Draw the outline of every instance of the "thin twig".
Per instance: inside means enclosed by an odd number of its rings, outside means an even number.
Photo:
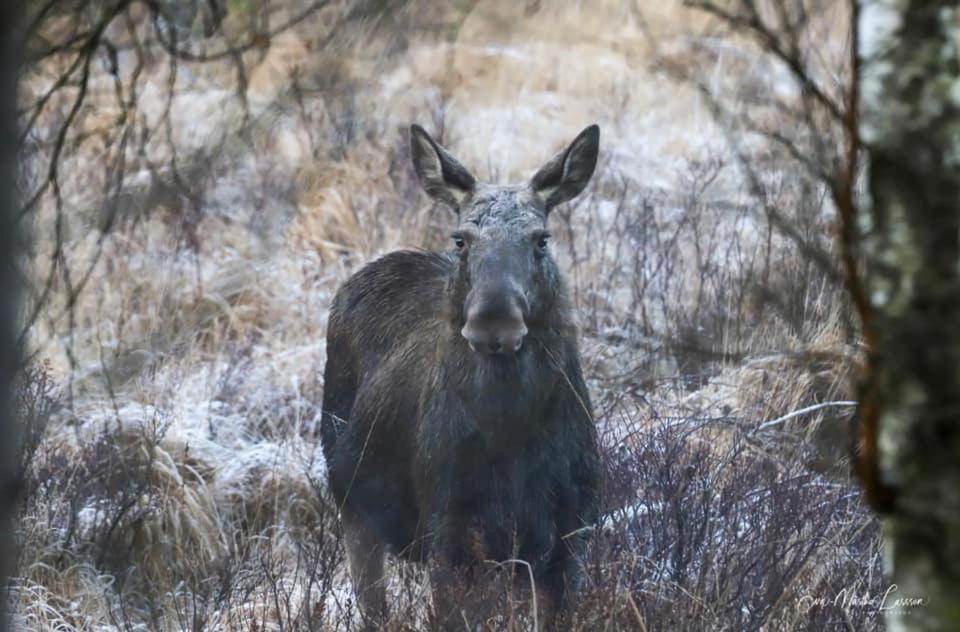
[[[824,402],[793,411],[778,418],[766,421],[757,426],[756,431],[765,430],[806,414],[827,408],[836,407],[856,407],[860,402],[843,400],[843,401]]]

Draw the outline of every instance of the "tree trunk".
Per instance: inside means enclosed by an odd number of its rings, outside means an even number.
[[[6,0],[0,4],[0,630],[7,629],[8,605],[8,580],[14,558],[13,535],[13,516],[16,497],[16,438],[12,391],[13,379],[18,366],[14,340],[17,309],[16,294],[16,281],[12,265],[18,241],[16,237],[14,178],[17,152],[16,113],[17,62],[19,55],[17,48],[18,0]]]
[[[872,351],[868,392],[877,411],[879,476],[894,489],[893,503],[883,517],[887,567],[892,583],[883,605],[889,630],[960,630],[960,273],[960,0],[929,2],[922,0],[859,0],[860,134],[869,152],[869,209],[861,215],[861,243],[866,263],[875,347]],[[897,599],[920,600],[898,609]]]

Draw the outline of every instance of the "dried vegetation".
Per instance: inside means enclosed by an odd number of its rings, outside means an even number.
[[[603,130],[601,163],[589,194],[554,214],[555,252],[566,270],[582,323],[584,364],[594,400],[604,453],[603,519],[591,539],[588,586],[577,602],[569,629],[877,629],[882,624],[874,607],[809,606],[811,597],[882,594],[877,529],[848,474],[852,381],[860,357],[839,280],[809,252],[830,258],[834,212],[821,186],[770,138],[746,125],[792,126],[790,114],[750,95],[793,97],[789,74],[706,14],[668,3],[572,2],[412,2],[387,8],[376,2],[229,2],[222,22],[207,14],[158,17],[145,3],[99,3],[62,3],[42,20],[23,86],[25,163],[21,179],[32,240],[22,272],[29,290],[23,338],[32,366],[22,376],[20,408],[26,422],[17,574],[10,597],[20,629],[354,629],[359,621],[348,583],[336,511],[326,493],[318,433],[326,311],[336,286],[368,259],[400,246],[444,247],[452,218],[424,203],[407,156],[406,125],[421,122],[484,178],[524,178],[574,131],[596,120]],[[417,568],[396,564],[389,574],[394,629],[430,628],[429,582]],[[494,570],[486,590],[490,629],[524,629],[531,606]],[[843,50],[842,34],[824,28],[818,34],[821,51]],[[742,117],[738,128],[719,124],[712,98]],[[86,67],[76,42],[103,27]]]

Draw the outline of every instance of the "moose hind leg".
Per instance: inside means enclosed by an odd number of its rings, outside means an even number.
[[[343,518],[345,541],[351,578],[362,616],[367,626],[378,626],[383,624],[387,618],[386,595],[384,581],[384,567],[385,549],[383,544],[362,518],[345,514]]]

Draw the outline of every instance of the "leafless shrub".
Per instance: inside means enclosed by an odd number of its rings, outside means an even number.
[[[811,596],[882,593],[878,551],[878,525],[863,506],[852,483],[837,483],[810,472],[799,460],[774,459],[756,448],[747,434],[722,429],[730,420],[692,417],[661,418],[641,434],[607,440],[606,514],[593,541],[590,560],[592,587],[576,609],[584,630],[603,624],[625,627],[665,626],[677,630],[786,628],[827,629],[847,625],[855,629],[880,629],[880,615],[876,608],[805,608]]]
[[[15,415],[19,421],[18,428],[20,435],[16,441],[16,452],[18,459],[15,478],[20,482],[17,486],[21,494],[27,497],[34,491],[25,485],[29,482],[27,474],[30,470],[52,414],[60,404],[57,391],[48,366],[41,365],[33,367],[24,367],[19,374],[20,381],[16,389],[16,402]]]
[[[757,208],[748,197],[730,199],[727,186],[717,185],[732,169],[718,156],[706,161],[688,164],[680,194],[646,189],[624,174],[609,176],[606,187],[558,214],[563,226],[560,236],[585,327],[592,334],[617,345],[629,341],[649,353],[633,355],[644,365],[623,370],[641,370],[650,379],[677,372],[688,377],[687,387],[699,388],[725,364],[786,348],[801,349],[819,343],[825,323],[850,318],[843,286],[813,263],[792,240],[784,238],[764,214],[765,205],[777,206],[798,232],[826,251],[830,248],[825,225],[832,215],[823,208],[823,191],[814,187],[785,185]]]

